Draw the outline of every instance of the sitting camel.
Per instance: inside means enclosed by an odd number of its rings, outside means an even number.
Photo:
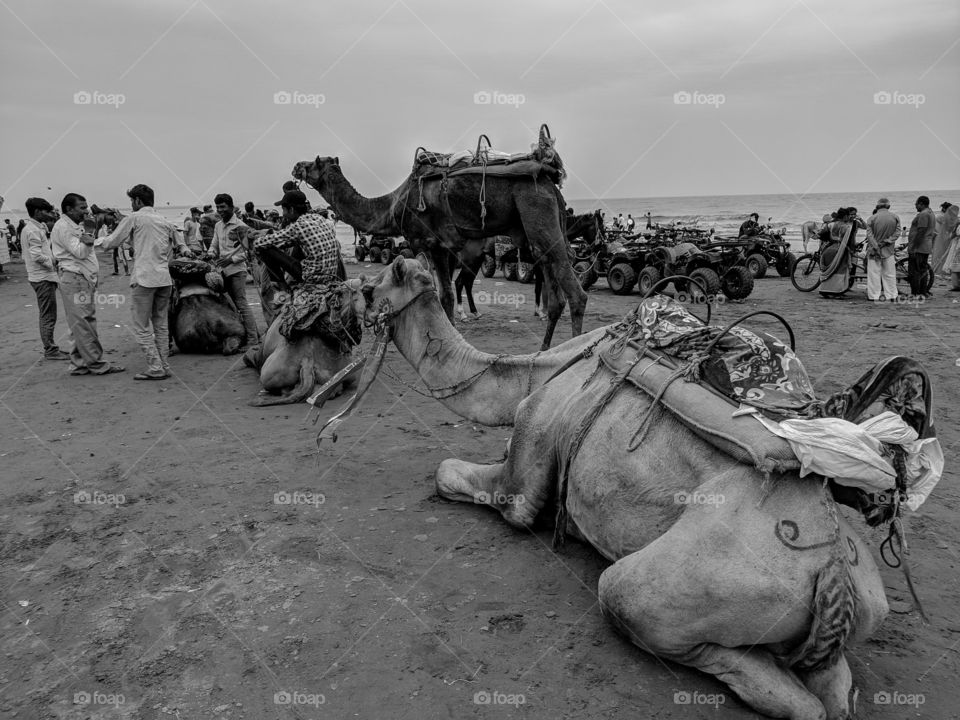
[[[180,351],[186,353],[220,353],[227,355],[236,353],[245,340],[245,332],[237,310],[231,299],[223,290],[222,276],[214,272],[212,264],[199,260],[176,259],[169,262],[170,273],[175,283],[175,296],[169,310],[169,324],[172,337]]]
[[[755,710],[771,717],[813,720],[848,718],[852,676],[844,656],[844,644],[869,638],[888,613],[883,584],[868,547],[838,511],[823,476],[798,474],[799,464],[788,445],[778,461],[744,463],[723,450],[669,409],[638,388],[636,375],[667,371],[602,328],[545,353],[517,358],[486,355],[470,347],[449,323],[433,289],[432,279],[415,261],[399,258],[364,289],[367,321],[384,328],[436,398],[461,416],[486,425],[514,424],[505,461],[487,465],[454,460],[443,461],[435,474],[438,493],[447,499],[491,505],[514,527],[530,528],[538,514],[557,512],[557,541],[565,535],[587,542],[613,563],[599,578],[599,597],[603,614],[637,646],[657,656],[715,675]],[[765,435],[755,419],[720,412],[723,431]],[[902,358],[924,384],[927,400],[918,433],[931,435],[928,380],[917,364]],[[600,361],[624,355],[616,372]],[[692,497],[722,499],[711,504],[678,500]],[[861,417],[876,412],[875,403],[869,409],[850,406]]]
[[[288,404],[304,401],[313,393],[315,386],[322,386],[353,361],[350,350],[338,339],[325,335],[303,334],[291,341],[280,333],[281,316],[277,316],[269,328],[260,347],[249,350],[244,356],[246,366],[259,370],[262,390],[249,404],[253,406]],[[330,312],[339,312],[339,322],[354,345],[359,344],[362,332],[361,321],[364,311],[363,298],[359,290],[366,279],[362,274],[359,279],[347,281],[337,292]],[[325,398],[336,397],[355,381],[355,373],[350,373],[331,389]]]

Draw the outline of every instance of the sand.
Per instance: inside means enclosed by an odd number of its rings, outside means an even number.
[[[34,295],[16,261],[0,285],[2,344],[0,363],[3,551],[0,557],[2,596],[0,716],[23,718],[482,718],[755,718],[723,684],[707,676],[652,658],[617,635],[601,616],[594,591],[605,562],[591,548],[572,542],[559,556],[550,550],[551,532],[517,532],[489,508],[443,501],[434,494],[433,471],[447,456],[485,462],[500,459],[509,430],[475,426],[383,375],[356,415],[341,427],[339,441],[316,450],[306,405],[253,409],[245,404],[258,390],[257,376],[236,357],[175,356],[173,380],[153,384],[132,381],[144,364],[129,327],[129,304],[105,304],[97,313],[109,360],[128,366],[125,374],[103,377],[67,377],[65,363],[41,362]],[[923,360],[933,377],[937,428],[947,459],[947,472],[928,502],[909,519],[914,579],[934,624],[921,625],[899,572],[880,565],[893,611],[876,636],[848,651],[863,718],[955,718],[960,634],[960,586],[956,583],[960,532],[954,463],[958,438],[958,307],[941,282],[925,306],[873,307],[859,287],[839,302],[799,293],[784,279],[767,277],[744,303],[719,306],[718,323],[758,308],[775,309],[789,319],[798,335],[799,352],[820,394],[836,391],[883,357],[903,353]],[[538,348],[543,326],[532,316],[532,286],[484,279],[477,288],[524,295],[523,306],[486,308],[482,319],[459,326],[475,347],[494,352],[526,352]],[[616,321],[638,298],[613,296],[601,280],[590,292],[585,329]],[[408,383],[415,379],[405,361],[392,349],[387,362]],[[885,691],[924,703],[917,706],[875,704]],[[106,276],[101,292],[123,297],[126,278]],[[876,549],[884,535],[853,519]],[[687,696],[704,702],[713,694],[712,704],[676,704]],[[567,319],[560,324],[558,342],[570,337]],[[347,401],[340,397],[323,410],[333,414]],[[280,504],[296,490],[300,504]]]

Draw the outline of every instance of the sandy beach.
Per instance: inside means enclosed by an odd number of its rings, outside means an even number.
[[[601,617],[594,592],[605,563],[590,547],[571,542],[560,555],[550,551],[550,529],[519,533],[489,509],[441,501],[434,493],[433,472],[444,457],[490,462],[501,457],[508,430],[475,426],[382,374],[358,413],[340,429],[339,442],[316,448],[307,405],[252,409],[245,404],[258,390],[257,376],[235,357],[176,355],[172,382],[144,387],[122,375],[69,379],[62,364],[38,362],[35,299],[18,263],[0,288],[5,307],[0,365],[4,405],[11,411],[2,438],[3,605],[3,682],[22,691],[0,699],[0,715],[13,718],[76,718],[75,687],[95,688],[121,702],[84,717],[160,718],[217,717],[255,720],[277,716],[276,693],[289,691],[295,717],[751,718],[755,716],[720,682],[672,663],[662,663],[629,644]],[[960,669],[955,651],[960,624],[960,592],[955,581],[960,533],[955,471],[949,462],[941,483],[922,509],[908,518],[913,578],[933,624],[922,626],[900,572],[879,564],[892,611],[875,637],[848,650],[862,718],[951,718],[957,706],[950,687]],[[922,359],[934,382],[936,428],[948,458],[960,440],[956,303],[941,284],[923,306],[875,307],[857,287],[846,300],[828,301],[795,291],[787,279],[767,277],[744,303],[718,305],[716,323],[774,305],[795,327],[800,355],[820,394],[839,390],[883,357],[899,353]],[[487,307],[481,320],[458,325],[472,345],[491,352],[524,353],[538,347],[542,325],[532,316],[532,301],[518,307]],[[109,360],[134,367],[140,360],[126,305],[109,303],[97,311]],[[602,280],[590,293],[586,330],[617,320],[637,299],[612,295]],[[922,693],[925,704],[911,709],[874,703],[878,692]],[[687,707],[674,703],[678,691],[716,696],[717,706]],[[531,286],[483,278],[479,288],[531,296]],[[408,384],[416,379],[404,359],[391,349],[388,366]],[[884,536],[843,509],[875,550]],[[314,504],[276,504],[276,494],[313,493]],[[121,298],[127,289],[124,277],[107,277],[101,291]],[[488,707],[474,702],[476,693],[498,693],[504,704]],[[323,408],[324,417],[344,407],[343,397]],[[381,270],[350,264],[349,274]],[[559,342],[569,337],[569,325],[561,322]]]

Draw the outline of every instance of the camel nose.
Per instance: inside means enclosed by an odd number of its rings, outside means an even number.
[[[373,296],[374,286],[371,284],[364,284],[361,289],[361,293],[368,307],[373,305]]]

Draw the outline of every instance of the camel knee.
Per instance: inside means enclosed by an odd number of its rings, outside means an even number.
[[[849,694],[852,687],[852,675],[845,658],[841,653],[837,662],[832,666],[814,671],[807,671],[798,673],[801,680],[809,691],[818,698],[825,708],[827,720],[846,720],[850,717]]]

